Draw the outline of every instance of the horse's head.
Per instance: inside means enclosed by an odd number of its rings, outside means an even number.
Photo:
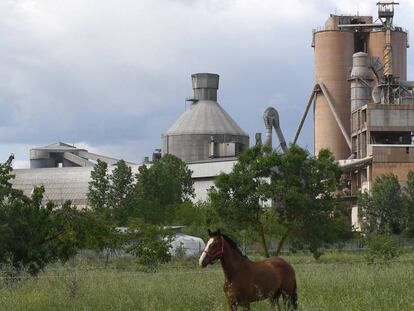
[[[209,236],[210,238],[204,250],[199,259],[199,265],[204,268],[208,265],[210,264],[214,264],[217,260],[221,258],[224,252],[224,239],[220,231],[220,230],[213,232],[209,230],[208,229]]]

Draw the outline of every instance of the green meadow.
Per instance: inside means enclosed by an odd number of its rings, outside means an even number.
[[[197,267],[197,258],[184,261],[174,261],[161,267],[157,273],[139,272],[131,262],[114,262],[107,268],[89,262],[73,261],[65,265],[52,265],[36,278],[29,278],[7,285],[2,278],[0,292],[0,310],[149,310],[153,311],[214,310],[228,310],[222,289],[223,273],[219,265],[203,269]],[[348,311],[365,310],[414,310],[414,254],[403,254],[398,259],[386,264],[367,265],[362,256],[336,253],[323,255],[318,261],[307,255],[288,256],[284,257],[293,264],[297,274],[299,303],[299,310],[344,310]],[[268,301],[252,303],[252,310],[271,310]]]

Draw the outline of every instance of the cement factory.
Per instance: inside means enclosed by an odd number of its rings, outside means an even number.
[[[407,30],[394,25],[394,10],[398,2],[378,2],[378,19],[371,16],[347,15],[331,15],[323,27],[313,30],[312,45],[314,49],[314,72],[315,82],[292,143],[296,143],[311,107],[313,108],[314,130],[314,151],[316,155],[321,148],[329,148],[344,170],[347,187],[343,191],[352,206],[352,223],[357,226],[357,209],[354,197],[361,190],[369,190],[372,181],[382,173],[393,172],[404,184],[408,170],[414,170],[414,81],[407,81],[407,50],[409,46]],[[204,200],[207,196],[207,191],[213,184],[214,177],[221,172],[230,172],[238,154],[250,147],[249,137],[222,107],[218,102],[219,76],[215,74],[201,73],[192,75],[193,96],[188,99],[190,106],[162,135],[161,149],[157,149],[152,156],[152,162],[165,154],[173,154],[184,160],[192,171],[197,200]],[[46,189],[46,199],[61,202],[69,199],[76,205],[87,205],[87,192],[91,169],[98,158],[114,165],[116,159],[90,153],[86,150],[61,143],[30,150],[31,169],[16,170],[15,186],[29,194],[35,185],[44,185]],[[277,110],[269,107],[265,113],[266,136],[264,144],[271,145],[272,127],[276,131],[283,151],[287,148],[278,120]],[[138,169],[139,164],[129,163],[135,173]],[[260,144],[261,136],[256,134],[256,142]]]

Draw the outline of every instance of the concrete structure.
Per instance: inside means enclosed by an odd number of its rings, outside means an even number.
[[[394,7],[397,3],[384,1],[378,3],[378,19],[381,23],[373,24],[372,16],[341,16],[331,15],[322,29],[315,30],[313,34],[313,46],[315,50],[315,78],[316,82],[293,142],[296,142],[311,105],[314,104],[315,154],[322,148],[329,148],[345,171],[344,179],[349,181],[344,192],[352,205],[356,204],[355,197],[359,191],[370,190],[371,184],[375,177],[385,173],[394,173],[403,184],[406,180],[408,171],[414,169],[414,81],[406,81],[407,73],[407,31],[393,25]],[[352,223],[358,226],[357,205],[353,205],[352,214]]]
[[[86,149],[81,149],[71,145],[60,142],[43,147],[30,149],[30,167],[34,169],[37,168],[69,167],[93,167],[98,159],[108,163],[108,165],[113,165],[120,160],[109,157],[88,152]],[[135,163],[126,162],[131,165]]]
[[[414,170],[414,81],[406,81],[407,47],[407,32],[401,28],[393,26],[394,2],[380,2],[378,12],[380,23],[373,23],[373,16],[345,16],[331,15],[323,28],[313,31],[313,46],[315,50],[315,83],[293,141],[296,142],[311,106],[314,105],[315,154],[322,148],[330,149],[346,173],[344,177],[349,184],[343,191],[353,205],[358,191],[369,190],[372,182],[378,175],[391,172],[397,175],[401,182],[405,182],[408,170]],[[236,162],[236,155],[249,147],[249,137],[224,110],[217,102],[217,92],[219,85],[219,76],[215,74],[202,73],[192,75],[193,97],[189,99],[191,105],[162,136],[162,152],[158,148],[152,157],[155,161],[162,154],[173,154],[184,160],[192,171],[197,200],[206,200],[207,191],[213,184],[214,177],[223,172],[230,172]],[[15,171],[16,177],[14,185],[29,195],[35,185],[45,185],[47,199],[60,203],[70,198],[77,205],[87,205],[86,195],[93,162],[99,158],[113,165],[117,159],[96,155],[69,145],[60,143],[31,150],[31,167],[36,169]],[[266,129],[265,145],[272,146],[272,127],[276,130],[283,150],[286,146],[278,120],[277,111],[271,108],[264,113]],[[352,209],[353,224],[357,224],[357,206]],[[136,173],[139,166],[129,163]],[[257,134],[257,144],[261,143],[261,136]]]
[[[217,158],[234,157],[249,147],[249,137],[225,111],[217,102],[217,92],[219,84],[219,78],[218,74],[200,73],[192,75],[192,84],[194,92],[194,96],[188,100],[192,103],[170,128],[166,131],[162,137],[162,154],[172,154],[177,156],[188,163],[207,160],[213,158]]]
[[[350,136],[350,119],[351,107],[349,103],[351,95],[351,89],[348,82],[352,65],[352,61],[354,53],[363,52],[368,53],[372,60],[381,64],[377,70],[392,68],[392,75],[401,80],[406,80],[407,34],[402,28],[389,25],[392,53],[385,53],[387,42],[387,28],[385,16],[383,24],[373,24],[373,16],[345,16],[331,15],[323,27],[313,31],[313,45],[315,53],[315,83],[324,85],[331,99],[333,108],[336,112],[337,118],[328,103],[327,96],[319,91],[315,97],[314,137],[315,154],[322,148],[329,148],[333,153],[336,159],[345,159],[350,156],[352,147],[348,144],[346,136]],[[393,5],[385,8],[380,7],[379,16],[382,19],[381,10],[393,10]],[[392,64],[388,66],[389,61],[383,61],[391,56]],[[344,130],[338,124],[338,118]]]
[[[207,191],[214,185],[214,178],[222,172],[229,173],[236,162],[236,155],[249,147],[249,137],[224,110],[217,102],[217,95],[219,76],[215,74],[202,73],[192,75],[192,80],[194,95],[191,99],[192,103],[179,119],[169,128],[163,136],[163,145],[162,154],[174,154],[185,161],[192,172],[195,191],[195,201],[207,199],[208,195]],[[68,199],[78,206],[88,206],[87,195],[91,172],[98,159],[108,163],[110,174],[117,159],[92,153],[84,149],[60,142],[43,147],[31,149],[30,154],[31,168],[15,170],[14,187],[23,191],[26,195],[30,195],[35,186],[45,186],[45,201],[52,201],[59,205]],[[127,162],[134,174],[138,173],[139,165],[131,162]],[[155,161],[161,157],[161,149],[156,149],[151,160]],[[152,162],[147,157],[142,165],[151,165]]]

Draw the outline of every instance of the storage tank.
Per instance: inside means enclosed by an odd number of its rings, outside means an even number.
[[[193,98],[191,99],[192,103],[178,119],[165,133],[162,137],[162,154],[172,154],[177,156],[187,163],[205,160],[216,157],[232,157],[245,150],[249,147],[249,137],[217,102],[217,92],[219,84],[219,75],[207,73],[192,74],[192,83],[194,94]]]
[[[348,80],[352,66],[352,56],[354,52],[354,33],[351,31],[336,31],[323,30],[314,33],[315,80],[315,81],[324,83],[333,101],[337,113],[347,133],[350,133],[350,85]],[[315,154],[318,154],[319,150],[323,148],[330,149],[334,156],[337,160],[348,158],[351,152],[345,139],[324,96],[319,92],[316,98],[314,114],[314,142]]]
[[[358,52],[353,55],[353,65],[350,78],[351,84],[351,112],[367,104],[371,101],[371,92],[369,84],[372,79],[372,75],[370,69],[371,59],[367,53],[362,52]]]
[[[408,42],[407,33],[402,30],[395,30],[391,32],[391,39],[393,59],[392,65],[393,67],[393,75],[403,81],[407,80],[407,52]],[[385,31],[372,31],[369,35],[367,51],[369,55],[377,57],[383,62],[384,54],[384,49],[386,44],[386,40]],[[397,26],[396,29],[400,29]]]

